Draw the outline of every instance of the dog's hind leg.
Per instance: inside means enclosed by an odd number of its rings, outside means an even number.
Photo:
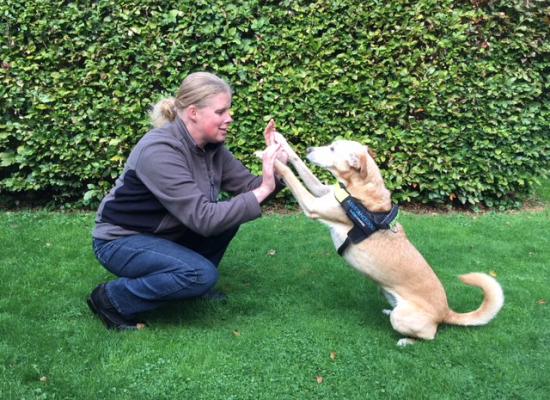
[[[390,321],[394,330],[408,337],[399,340],[397,345],[404,346],[415,342],[415,338],[427,340],[434,340],[437,330],[437,325],[430,316],[420,311],[415,307],[405,303],[399,303],[393,310],[390,315]]]

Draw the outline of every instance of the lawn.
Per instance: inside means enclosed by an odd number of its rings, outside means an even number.
[[[243,226],[222,263],[219,287],[229,294],[228,304],[204,301],[181,302],[147,315],[150,326],[144,331],[122,333],[107,331],[88,309],[84,300],[94,285],[112,278],[95,260],[90,247],[93,213],[23,212],[0,212],[0,399],[408,399],[547,399],[550,392],[550,233],[550,210],[538,208],[534,211],[508,213],[424,215],[405,213],[400,218],[410,238],[431,264],[447,289],[450,305],[457,311],[471,311],[481,303],[480,291],[464,286],[455,276],[466,272],[483,271],[494,274],[505,290],[505,307],[491,324],[477,328],[442,326],[435,340],[403,348],[395,346],[399,337],[381,311],[387,305],[374,284],[347,266],[333,248],[325,227],[300,215],[270,215]]]

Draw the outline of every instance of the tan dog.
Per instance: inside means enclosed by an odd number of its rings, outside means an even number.
[[[442,323],[469,326],[487,324],[498,312],[504,304],[503,290],[495,279],[485,273],[470,273],[459,277],[465,284],[481,288],[484,293],[484,301],[476,311],[458,314],[449,308],[444,288],[434,272],[424,258],[408,239],[401,225],[397,224],[393,229],[378,230],[366,239],[355,245],[350,245],[342,255],[349,264],[375,281],[381,288],[393,309],[383,311],[389,316],[393,328],[407,337],[396,342],[401,346],[414,343],[416,338],[431,340],[435,337],[438,325]],[[328,146],[308,149],[307,158],[314,164],[330,171],[352,196],[360,200],[370,212],[387,212],[392,208],[390,192],[386,189],[380,172],[367,147],[353,141],[337,141]],[[274,131],[274,123],[269,124],[267,130],[273,130],[274,140],[280,143],[289,156],[289,160],[309,190],[304,187],[288,166],[278,161],[275,166],[277,173],[283,178],[306,215],[329,226],[334,245],[337,249],[344,241],[353,224],[335,197],[334,187],[323,185],[300,159],[282,136]]]

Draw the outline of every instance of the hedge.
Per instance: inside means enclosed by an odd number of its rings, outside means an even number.
[[[228,145],[237,156],[256,173],[261,169],[252,152],[263,147],[261,133],[268,118],[275,118],[280,129],[301,152],[308,146],[326,143],[337,137],[354,139],[370,145],[378,154],[377,159],[396,201],[455,206],[505,208],[519,205],[541,176],[549,174],[549,9],[541,0],[473,1],[440,0],[224,1],[26,1],[4,0],[0,5],[0,24],[3,36],[0,45],[0,187],[3,201],[8,197],[43,197],[57,204],[94,205],[112,185],[133,145],[150,127],[147,114],[152,104],[162,96],[174,94],[185,75],[196,70],[210,70],[225,78],[234,88],[234,123]]]

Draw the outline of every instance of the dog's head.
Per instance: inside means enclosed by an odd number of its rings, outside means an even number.
[[[329,145],[320,147],[309,148],[307,157],[309,161],[316,165],[329,170],[339,182],[343,184],[351,195],[361,200],[364,205],[370,210],[375,212],[380,211],[388,211],[391,207],[391,193],[386,189],[380,172],[374,160],[374,153],[371,152],[368,147],[357,142],[345,140],[338,140]]]
[[[358,175],[361,179],[366,180],[369,172],[369,164],[373,163],[368,147],[356,142],[347,140],[338,140],[329,145],[318,147],[309,148],[307,156],[308,160],[314,164],[328,170],[339,180],[349,181],[353,175]]]

